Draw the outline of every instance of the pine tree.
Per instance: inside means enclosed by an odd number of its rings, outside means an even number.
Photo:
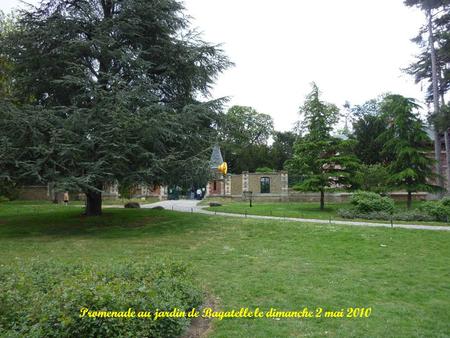
[[[447,68],[447,64],[450,60],[448,31],[450,15],[449,10],[450,1],[446,0],[405,0],[406,6],[416,6],[425,12],[427,19],[426,28],[422,29],[421,33],[413,41],[426,48],[419,57],[417,62],[411,65],[407,71],[415,76],[418,82],[424,79],[428,78],[432,84],[428,90],[428,100],[433,102],[433,113],[430,119],[434,124],[434,136],[436,172],[438,176],[438,183],[440,187],[444,188],[443,178],[441,170],[441,146],[440,131],[444,132],[444,138],[446,145],[446,154],[448,167],[447,172],[447,184],[450,188],[450,147],[448,127],[440,130],[440,125],[434,123],[439,118],[440,112],[440,107],[445,104],[444,99],[444,93],[448,88],[450,72]],[[426,31],[428,43],[425,42],[422,36]],[[439,104],[439,96],[441,96],[442,102]],[[442,14],[436,17],[436,12]]]
[[[358,160],[351,152],[353,142],[348,140],[344,141],[336,137],[331,136],[333,126],[338,120],[339,109],[335,105],[324,102],[320,100],[320,93],[316,84],[313,84],[311,93],[307,96],[303,106],[299,109],[303,119],[301,123],[304,133],[294,145],[294,153],[293,158],[287,161],[287,166],[292,174],[303,176],[303,181],[294,187],[296,190],[305,191],[316,191],[320,192],[320,209],[323,210],[325,205],[324,194],[326,189],[332,187],[349,187],[352,175],[358,167]]]
[[[439,191],[439,187],[430,182],[438,177],[433,171],[433,161],[427,155],[427,146],[429,143],[429,139],[424,129],[423,124],[414,110],[420,108],[413,99],[407,98],[400,95],[389,95],[384,100],[381,108],[386,117],[389,122],[389,127],[380,137],[384,144],[384,151],[394,155],[388,167],[389,175],[388,184],[394,189],[404,190],[408,193],[407,202],[407,207],[410,208],[412,201],[412,192],[423,191]]]
[[[97,215],[101,213],[101,196],[103,185],[117,181],[124,185],[131,183],[170,184],[178,177],[195,179],[207,164],[208,155],[207,148],[215,137],[214,125],[221,107],[222,101],[207,101],[209,90],[218,74],[231,65],[220,48],[202,41],[197,32],[189,29],[189,23],[181,3],[175,0],[152,1],[140,0],[119,1],[115,0],[50,0],[42,2],[38,8],[21,12],[18,18],[17,27],[11,34],[1,34],[0,54],[13,64],[14,97],[21,102],[13,103],[3,100],[0,119],[1,140],[0,167],[4,180],[52,182],[62,190],[82,190],[87,196],[86,215]]]

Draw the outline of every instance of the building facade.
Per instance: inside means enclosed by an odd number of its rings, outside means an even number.
[[[252,199],[257,200],[283,201],[288,200],[288,173],[285,171],[277,171],[279,172],[261,173],[254,173],[244,172],[241,174],[229,174],[213,178],[208,183],[206,191],[207,191],[207,197],[220,197],[238,199],[247,199],[251,195]]]

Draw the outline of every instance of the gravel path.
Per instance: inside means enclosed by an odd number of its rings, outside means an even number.
[[[391,227],[391,223],[378,223],[354,221],[331,220],[295,218],[268,216],[252,215],[236,214],[204,210],[205,206],[198,206],[199,201],[195,200],[166,200],[140,206],[143,208],[152,208],[157,206],[161,206],[166,209],[169,210],[185,212],[193,212],[211,215],[216,215],[228,217],[250,218],[254,219],[279,220],[304,223],[335,224],[356,226],[379,227]],[[414,229],[419,230],[450,231],[450,226],[432,226],[413,224],[401,224],[395,223],[394,228]]]

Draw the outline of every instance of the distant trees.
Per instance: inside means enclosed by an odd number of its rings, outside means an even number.
[[[222,117],[218,126],[218,130],[220,137],[220,144],[225,159],[228,163],[230,172],[235,173],[240,173],[243,171],[255,172],[258,168],[270,168],[274,170],[280,170],[284,169],[284,162],[292,156],[293,146],[296,138],[296,134],[292,132],[286,132],[274,131],[273,121],[270,115],[259,113],[256,109],[246,106],[232,106]]]
[[[353,107],[352,110],[355,119],[353,123],[353,132],[351,136],[353,138],[357,141],[355,145],[355,153],[362,163],[369,165],[385,163],[386,157],[390,156],[387,154],[382,155],[383,144],[379,137],[387,128],[387,122],[380,109],[382,98],[378,98],[365,102],[364,104]]]
[[[291,131],[281,132],[276,130],[273,135],[273,142],[270,148],[270,155],[272,163],[272,168],[276,170],[283,170],[286,162],[288,159],[292,158],[294,149],[294,144],[298,138],[297,134]]]
[[[273,121],[270,115],[257,112],[254,108],[246,106],[232,106],[222,117],[219,123],[218,129],[221,140],[221,146],[224,157],[229,166],[229,171],[235,173],[239,173],[243,171],[253,171],[258,167],[270,167],[269,152],[268,142],[273,132]]]

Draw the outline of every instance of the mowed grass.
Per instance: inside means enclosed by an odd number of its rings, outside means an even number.
[[[307,218],[324,219],[337,218],[337,210],[341,208],[346,208],[350,207],[350,203],[326,203],[324,210],[320,210],[319,202],[252,202],[252,207],[250,207],[249,202],[234,201],[228,200],[219,200],[222,206],[214,207],[208,207],[206,210],[222,212],[259,215],[282,217]],[[213,199],[208,199],[201,203],[204,205],[215,200]]]
[[[251,208],[248,202],[226,200],[222,199],[217,201],[223,205],[216,207],[207,207],[205,210],[221,212],[254,215],[298,218],[319,219],[330,219],[354,221],[368,221],[360,219],[345,219],[338,216],[337,211],[340,209],[347,209],[351,207],[351,204],[347,202],[341,203],[325,203],[325,209],[321,211],[319,202],[253,202]],[[440,222],[434,222],[412,221],[407,222],[401,221],[393,221],[396,223],[400,223],[432,225],[449,225],[448,223]],[[407,211],[405,202],[396,202],[395,207],[397,211]],[[206,205],[210,202],[216,201],[213,199],[203,200],[201,204]],[[416,208],[420,205],[421,201],[414,201],[412,207]],[[390,221],[380,220],[379,222],[385,223]],[[376,220],[369,220],[369,222],[377,222]]]
[[[372,307],[370,318],[251,319],[227,319],[214,321],[210,337],[448,337],[450,330],[450,232],[303,224],[293,222],[253,220],[166,211],[139,209],[106,209],[103,216],[88,218],[80,215],[80,208],[49,205],[30,206],[0,203],[0,264],[20,267],[36,260],[42,261],[49,260],[70,264],[85,262],[94,266],[114,262],[120,265],[129,261],[171,259],[189,263],[201,287],[217,299],[216,310],[228,310],[246,307],[268,311],[271,307],[286,311],[322,308],[326,311],[345,309],[349,307]]]

